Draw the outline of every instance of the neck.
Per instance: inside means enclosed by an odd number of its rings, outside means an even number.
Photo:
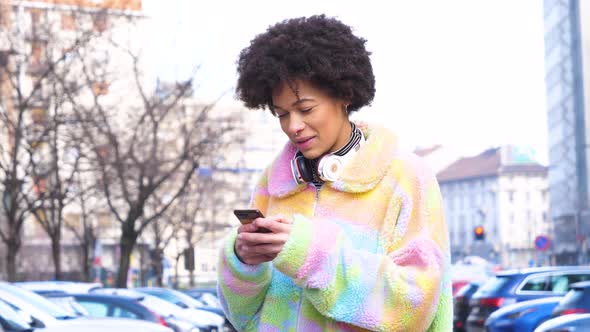
[[[333,153],[340,150],[346,146],[350,141],[352,137],[353,131],[353,123],[349,121],[347,121],[344,125],[343,132],[338,141],[334,146],[334,147],[324,154],[325,155],[326,154]]]

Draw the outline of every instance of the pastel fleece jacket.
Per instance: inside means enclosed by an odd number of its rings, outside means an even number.
[[[240,331],[451,331],[453,318],[450,273],[450,258],[447,229],[443,216],[441,196],[435,176],[418,156],[398,151],[395,136],[385,128],[360,124],[367,141],[346,165],[338,181],[325,183],[319,191],[311,184],[297,184],[291,174],[290,161],[297,151],[289,142],[278,157],[264,172],[254,192],[251,205],[259,209],[267,216],[282,216],[293,221],[291,233],[281,252],[273,261],[256,265],[241,263],[234,251],[236,231],[227,238],[219,259],[218,278],[218,292],[228,319]]]

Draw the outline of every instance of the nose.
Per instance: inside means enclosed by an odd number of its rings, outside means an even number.
[[[289,136],[294,137],[304,129],[306,125],[303,119],[299,113],[297,112],[290,112],[289,117],[288,130]]]

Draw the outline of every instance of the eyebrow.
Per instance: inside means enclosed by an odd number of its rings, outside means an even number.
[[[315,102],[315,99],[311,98],[301,98],[303,99],[299,99],[293,103],[292,104],[291,106],[296,106],[302,103],[307,102]],[[272,104],[273,108],[276,108],[284,110],[284,109],[279,106]]]

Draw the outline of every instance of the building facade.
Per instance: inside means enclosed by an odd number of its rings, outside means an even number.
[[[479,256],[507,267],[519,267],[544,264],[549,257],[544,253],[536,251],[534,241],[537,236],[550,234],[551,229],[547,214],[548,208],[547,185],[547,168],[535,162],[527,154],[514,147],[504,146],[485,151],[477,156],[459,159],[437,174],[442,194],[446,221],[449,228],[453,261],[457,261],[466,256]],[[474,232],[477,226],[483,226],[485,237],[484,241],[476,239]]]
[[[83,91],[75,84],[77,80],[88,88],[80,99],[92,106],[94,95],[103,98],[115,98],[128,90],[115,84],[126,84],[130,82],[107,83],[108,73],[131,66],[122,66],[117,55],[118,49],[112,42],[128,45],[142,39],[142,0],[110,0],[98,1],[76,0],[29,0],[21,1],[1,0],[0,5],[0,61],[2,65],[0,72],[0,106],[3,117],[0,139],[2,158],[15,154],[23,166],[34,158],[41,170],[47,162],[50,148],[46,129],[49,113],[58,108],[66,114],[71,111],[64,102],[54,98],[58,80],[46,80],[49,72],[62,74],[62,84],[72,91]],[[53,265],[47,263],[52,261],[49,237],[32,215],[24,222],[21,232],[23,242],[17,264],[18,278],[27,277],[43,279],[52,277]],[[64,211],[63,222],[64,226],[61,232],[62,254],[62,269],[66,278],[78,278],[82,264],[79,255],[78,241],[65,225],[80,223],[78,208],[73,205]],[[106,253],[116,253],[117,226],[112,217],[98,210],[93,221],[98,227],[102,227]],[[52,178],[37,174],[29,174],[32,185],[32,196],[41,194],[52,185]],[[18,121],[22,121],[18,128],[26,134],[26,145],[15,147],[13,126]],[[85,76],[81,66],[68,61],[79,56],[94,72]],[[110,265],[112,259],[105,255],[103,262]],[[0,226],[4,227],[2,217],[5,213],[0,213]],[[43,211],[44,207],[39,206],[36,211]],[[84,81],[92,76],[92,82]],[[4,180],[4,172],[0,177],[0,181]],[[68,114],[63,117],[67,123]],[[29,158],[28,148],[33,157]],[[38,216],[46,216],[43,212]]]
[[[590,79],[590,5],[589,1],[569,0],[544,0],[546,93],[548,124],[549,162],[551,166],[548,173],[551,217],[555,228],[554,240],[557,264],[565,264],[588,263],[587,239],[590,234],[589,186],[589,176],[590,126],[588,122],[590,106],[590,94],[587,89]]]

